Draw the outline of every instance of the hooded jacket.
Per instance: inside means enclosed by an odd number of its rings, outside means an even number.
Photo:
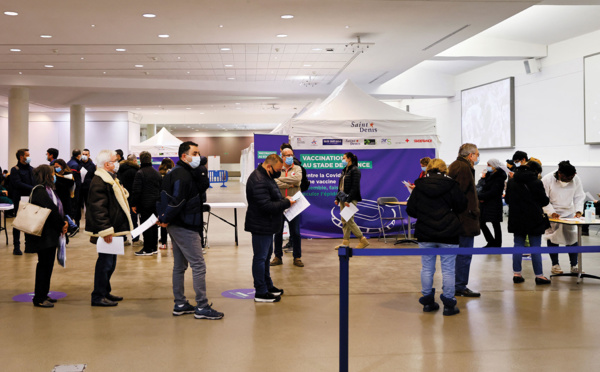
[[[245,230],[258,235],[270,235],[280,232],[283,225],[283,211],[291,206],[290,200],[283,197],[276,183],[263,167],[261,163],[251,174],[248,179],[246,186],[246,196],[248,204],[245,221]]]
[[[415,231],[415,237],[422,242],[433,242],[449,244],[458,244],[461,224],[458,214],[466,210],[467,206],[467,199],[459,187],[458,182],[443,174],[435,172],[429,172],[426,176],[415,181],[415,187],[408,201],[406,210],[409,215],[417,219]]]
[[[540,235],[544,233],[545,229],[545,223],[542,208],[548,205],[549,199],[544,189],[543,183],[538,178],[537,173],[520,168],[508,182],[505,196],[505,200],[509,207],[508,228],[509,232],[519,235]]]
[[[461,222],[461,227],[460,236],[473,237],[480,234],[480,226],[479,219],[480,213],[479,202],[476,190],[474,176],[474,169],[469,161],[460,156],[448,167],[448,176],[449,176],[458,182],[460,190],[461,190],[467,199],[468,203],[467,209],[460,213],[459,218]]]

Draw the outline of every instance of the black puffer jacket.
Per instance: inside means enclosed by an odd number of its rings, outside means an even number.
[[[137,172],[133,181],[132,192],[129,199],[131,207],[136,207],[138,213],[143,212],[156,213],[156,203],[159,201],[162,181],[162,177],[157,170],[154,169],[151,163],[143,163]]]
[[[60,215],[58,207],[53,201],[44,186],[39,186],[34,189],[30,202],[32,204],[52,210],[44,225],[41,236],[36,236],[27,234],[27,239],[28,243],[25,248],[25,253],[36,253],[43,249],[58,247],[59,243],[59,239],[66,220],[65,217]]]
[[[549,199],[545,192],[542,181],[538,179],[537,173],[523,169],[515,173],[513,178],[508,181],[505,197],[505,201],[509,206],[508,231],[518,235],[540,235],[544,233],[546,229],[544,223],[542,207],[548,205]]]
[[[57,174],[55,186],[56,188],[56,193],[60,199],[63,205],[63,210],[66,215],[73,216],[72,210],[71,197],[71,191],[75,183],[74,179],[67,178]],[[71,174],[66,172],[65,171],[65,176]]]
[[[14,204],[18,205],[21,196],[29,196],[35,184],[33,173],[33,168],[28,164],[19,163],[11,169],[10,174],[10,186],[9,190],[11,199],[13,199]]]
[[[274,234],[280,231],[283,223],[283,211],[290,207],[290,201],[282,196],[276,183],[263,167],[261,162],[257,168],[249,177],[246,186],[246,196],[248,204],[245,221],[245,230],[258,235],[269,235]]]
[[[346,202],[355,201],[362,201],[360,186],[361,174],[360,170],[356,164],[352,164],[344,168],[338,182],[338,191],[342,191],[350,196]],[[342,180],[344,181],[343,190],[341,188]],[[336,201],[340,201],[339,200],[336,196]]]
[[[407,214],[417,219],[415,233],[416,238],[423,242],[433,242],[451,244],[458,244],[461,225],[458,215],[467,208],[467,199],[456,181],[445,175],[435,172],[429,172],[426,177],[415,180],[415,186],[407,204]]]
[[[480,203],[480,222],[502,222],[503,218],[502,217],[503,213],[502,196],[504,192],[504,187],[507,176],[503,169],[497,168],[495,172],[491,174],[487,174],[485,178],[481,178],[477,184],[478,192],[478,196]]]
[[[133,187],[134,179],[136,174],[141,167],[135,162],[127,160],[119,162],[119,169],[117,173],[117,177],[125,189],[129,192],[131,197]]]
[[[94,176],[96,170],[96,166],[91,159],[87,159],[89,160],[86,162],[81,161],[81,166],[80,170],[81,172],[81,168],[85,168],[87,172],[84,177],[82,183],[82,190],[89,190],[91,181]]]

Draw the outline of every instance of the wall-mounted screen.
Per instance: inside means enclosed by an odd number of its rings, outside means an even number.
[[[585,144],[600,144],[600,53],[596,54],[587,56],[584,57],[584,104],[585,126]]]
[[[504,79],[467,89],[461,91],[461,123],[462,143],[473,143],[480,149],[487,149],[510,148],[514,147],[514,77]]]

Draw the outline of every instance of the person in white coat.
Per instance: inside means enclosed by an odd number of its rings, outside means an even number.
[[[583,209],[585,197],[581,181],[576,173],[576,168],[567,161],[561,161],[556,172],[548,174],[542,178],[542,180],[546,193],[550,200],[549,204],[543,208],[550,218],[564,218],[581,217]],[[577,227],[573,225],[567,225],[555,223],[551,223],[551,227],[545,232],[548,246],[556,246],[563,245],[574,246],[578,245],[577,240]],[[551,274],[562,274],[563,272],[559,264],[558,254],[550,254],[552,262]],[[569,253],[572,274],[578,272],[578,253]]]

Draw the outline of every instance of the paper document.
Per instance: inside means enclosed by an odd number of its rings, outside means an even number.
[[[135,238],[151,227],[159,220],[157,218],[153,213],[148,219],[136,228],[131,232],[132,237]]]
[[[310,206],[310,204],[306,198],[301,192],[297,192],[292,198],[296,203],[286,210],[284,212],[285,217],[290,221],[294,219],[297,215],[304,211],[304,210]]]
[[[114,235],[111,243],[106,243],[103,238],[98,238],[97,245],[97,252],[100,253],[111,254],[124,255],[124,238],[121,236],[116,237]]]
[[[403,181],[401,182],[405,185],[409,192],[409,194],[412,193],[413,188],[413,184],[412,184],[407,181]]]
[[[352,203],[350,203],[350,205],[345,207],[341,212],[340,214],[342,218],[344,218],[345,221],[348,221],[358,210],[357,206]]]

